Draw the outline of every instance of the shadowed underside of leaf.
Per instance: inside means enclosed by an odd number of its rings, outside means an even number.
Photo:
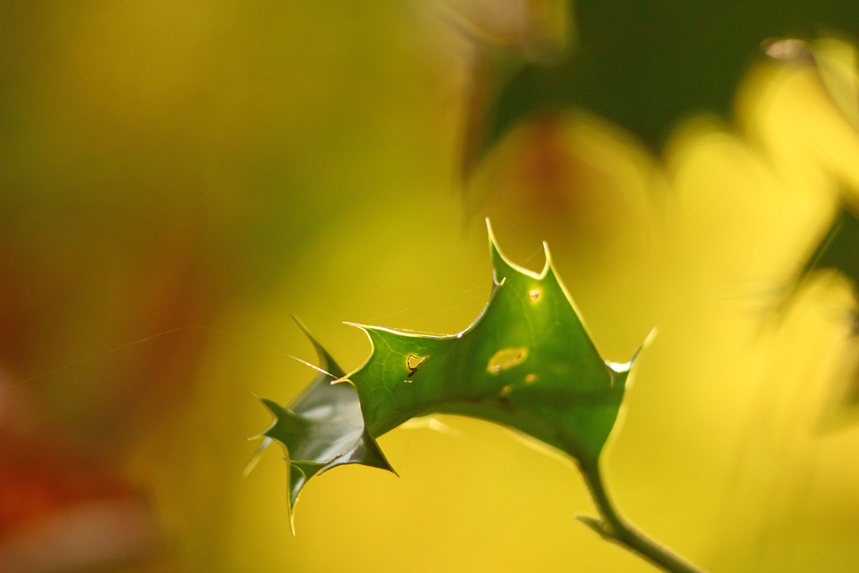
[[[262,400],[276,419],[262,435],[266,438],[261,451],[273,440],[284,446],[290,462],[290,504],[292,508],[303,485],[314,475],[338,465],[357,463],[392,470],[374,439],[414,417],[437,413],[451,413],[479,418],[514,428],[570,455],[583,466],[594,467],[616,421],[632,362],[620,366],[603,360],[591,340],[567,292],[554,271],[547,247],[545,268],[539,275],[512,264],[498,249],[490,229],[490,244],[493,268],[493,291],[483,313],[465,331],[449,336],[414,335],[377,327],[361,326],[372,342],[372,353],[363,366],[345,376],[327,352],[311,338],[318,351],[321,368],[331,375],[319,374],[306,391],[286,409],[268,400]]]
[[[308,387],[286,409],[272,400],[260,399],[274,417],[274,421],[259,437],[263,438],[262,444],[245,472],[250,470],[264,450],[274,441],[280,443],[285,451],[289,465],[289,486],[288,497],[291,520],[299,493],[310,478],[336,466],[356,463],[393,471],[374,439],[366,430],[357,391],[348,384],[332,385],[332,381],[345,374],[330,355],[310,334],[304,325],[296,319],[299,326],[311,341],[316,349],[321,370]]]

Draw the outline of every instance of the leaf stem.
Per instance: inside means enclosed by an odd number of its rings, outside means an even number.
[[[581,471],[590,490],[594,501],[604,520],[578,515],[579,520],[593,529],[605,539],[620,545],[648,561],[655,566],[670,573],[705,573],[646,536],[626,521],[614,507],[605,488],[598,460],[594,463],[581,466]]]

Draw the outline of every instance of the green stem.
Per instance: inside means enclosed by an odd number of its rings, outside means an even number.
[[[603,521],[581,516],[578,518],[606,539],[622,546],[658,567],[670,573],[703,573],[703,571],[690,564],[649,538],[629,524],[614,507],[606,491],[602,478],[598,461],[592,464],[582,465],[581,470],[591,492],[593,499],[603,518]]]

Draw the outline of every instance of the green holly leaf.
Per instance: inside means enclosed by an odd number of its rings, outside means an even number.
[[[318,374],[308,387],[286,408],[271,400],[260,399],[274,417],[272,424],[260,436],[264,441],[244,472],[249,473],[263,452],[274,441],[278,442],[286,452],[289,466],[289,484],[288,499],[291,523],[294,515],[294,507],[302,488],[312,477],[337,466],[349,464],[360,464],[394,471],[374,439],[366,429],[357,392],[350,384],[333,385],[332,381],[343,378],[344,372],[325,349],[315,339],[299,320],[294,319],[315,347],[320,365]]]
[[[617,420],[632,362],[620,365],[605,361],[598,353],[570,297],[553,268],[547,247],[545,269],[539,275],[510,263],[499,250],[490,230],[494,287],[483,313],[465,331],[447,336],[416,335],[378,327],[360,326],[369,336],[373,351],[363,366],[344,376],[329,355],[315,342],[323,369],[332,375],[320,374],[306,391],[287,408],[263,400],[276,419],[263,436],[281,443],[290,459],[290,502],[294,503],[300,489],[314,475],[337,465],[356,463],[391,469],[374,439],[414,417],[438,413],[460,414],[495,422],[527,434],[571,456],[584,468],[596,468],[601,452]]]

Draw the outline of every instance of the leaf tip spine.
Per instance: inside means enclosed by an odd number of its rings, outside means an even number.
[[[502,280],[509,274],[516,273],[520,273],[535,279],[540,279],[544,276],[518,265],[510,260],[499,248],[497,241],[487,218],[487,223],[489,238],[491,256],[493,269],[493,274],[496,285],[500,285]]]
[[[541,280],[545,278],[548,274],[553,266],[552,258],[548,243],[544,240],[542,244],[543,245],[545,261],[544,266],[538,277]]]
[[[261,445],[260,445],[247,464],[242,473],[242,477],[248,477],[248,476],[256,466],[265,450],[270,446],[273,441],[273,439],[269,437],[265,437]],[[249,440],[264,436],[261,433],[260,435],[249,438],[247,439]]]

